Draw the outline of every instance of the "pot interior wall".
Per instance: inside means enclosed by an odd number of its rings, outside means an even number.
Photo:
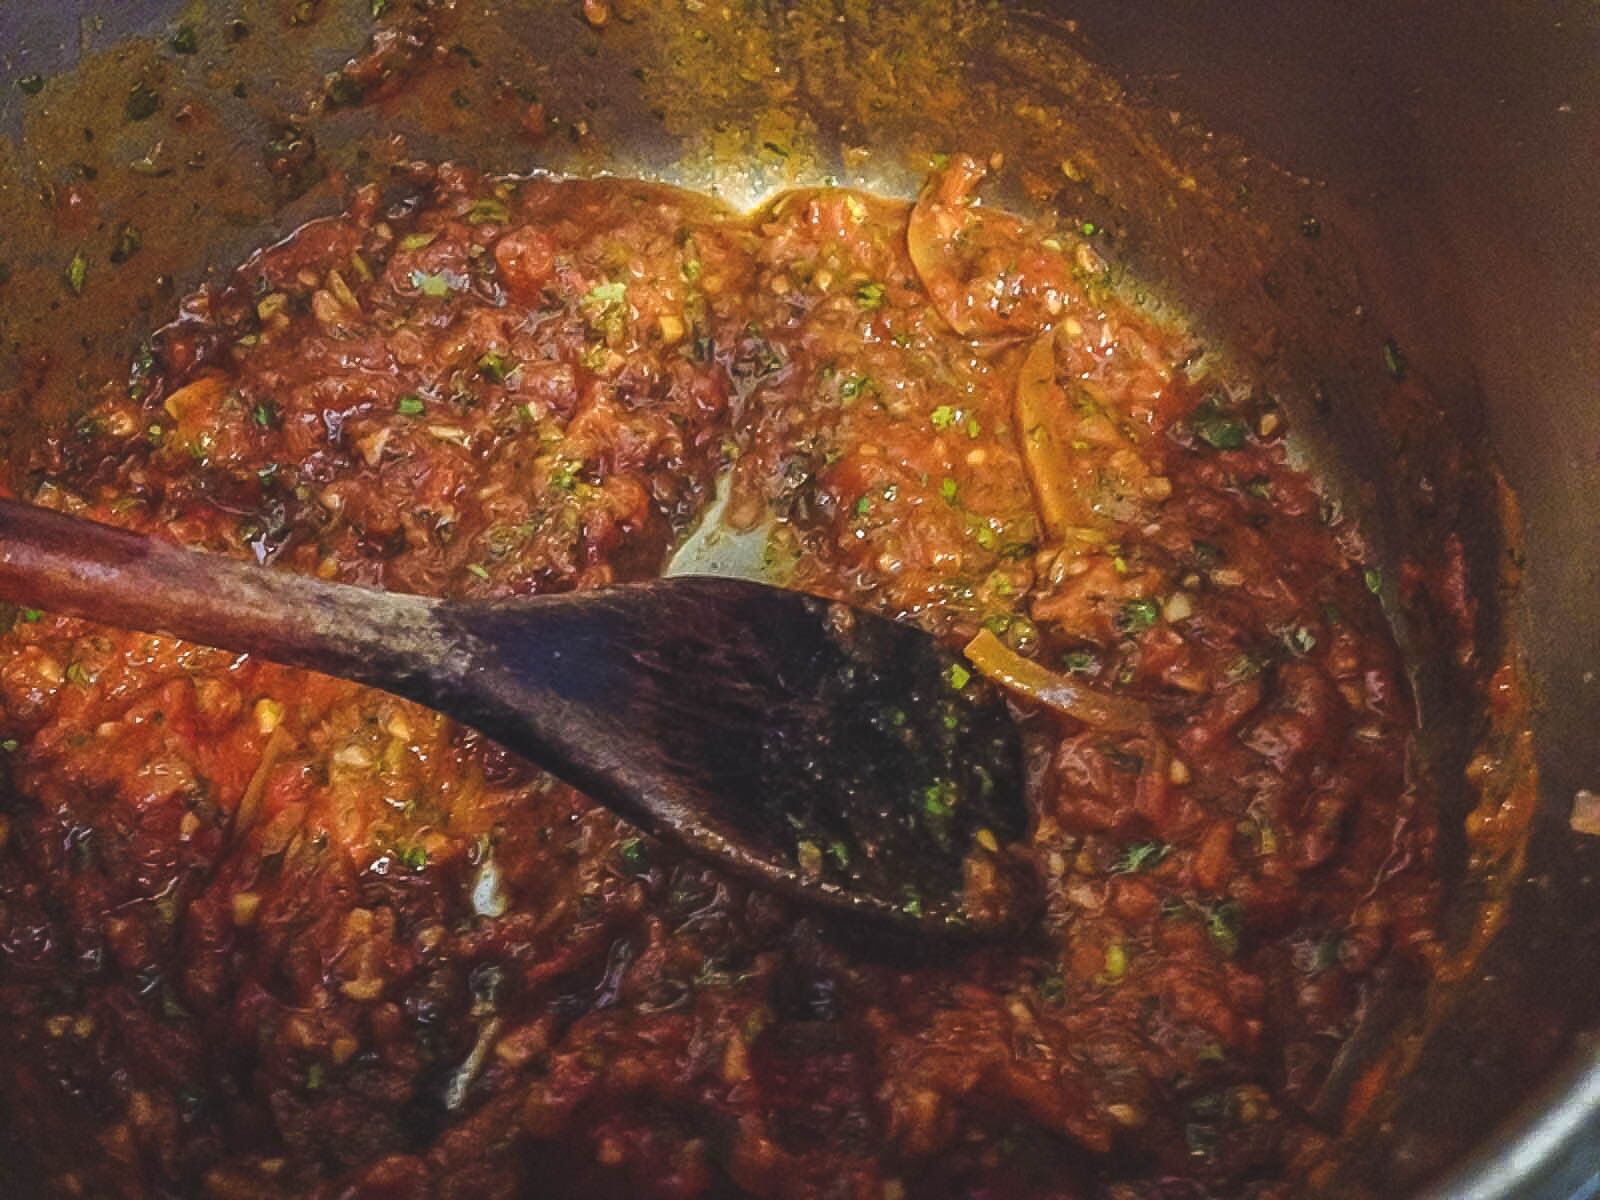
[[[11,85],[0,94],[0,257],[12,267],[4,298],[3,431],[16,457],[42,420],[56,420],[123,371],[137,344],[209,270],[223,267],[409,158],[452,158],[487,170],[632,173],[715,190],[741,204],[780,188],[832,180],[910,195],[939,152],[1004,156],[997,198],[1022,209],[1052,208],[1106,230],[1116,258],[1197,319],[1293,411],[1303,452],[1385,553],[1427,576],[1457,534],[1479,602],[1467,659],[1431,592],[1387,589],[1427,726],[1418,767],[1440,792],[1461,978],[1418,1003],[1374,1007],[1375,1036],[1337,1072],[1325,1115],[1335,1124],[1379,1049],[1403,1040],[1415,1068],[1358,1128],[1337,1192],[1394,1194],[1454,1163],[1541,1078],[1568,1044],[1600,967],[1594,853],[1566,828],[1573,792],[1600,779],[1600,749],[1589,736],[1600,651],[1595,558],[1572,548],[1600,544],[1600,512],[1578,495],[1600,442],[1600,409],[1575,403],[1600,366],[1600,300],[1582,266],[1600,261],[1600,220],[1591,198],[1599,139],[1594,21],[1574,7],[1570,26],[1492,6],[1464,20],[1419,4],[1331,6],[1276,16],[1265,5],[1055,4],[1045,13],[950,1],[682,7],[619,1],[605,30],[591,29],[571,2],[417,6],[434,37],[394,53],[390,78],[353,93],[341,66],[368,47],[368,5],[313,5],[319,19],[296,25],[289,5],[138,3],[7,6],[0,14],[7,80],[58,73],[33,100]],[[1538,764],[1544,783],[1531,846],[1492,863],[1474,862],[1462,825],[1482,796],[1463,783],[1463,766],[1486,739],[1514,737],[1519,712],[1491,729],[1482,690],[1495,666],[1513,659],[1517,631],[1538,710]],[[166,94],[203,97],[181,125],[129,120],[124,100],[140,81]],[[60,284],[66,264],[87,246],[97,284],[91,304]],[[130,222],[145,244],[135,264],[110,267],[104,250]],[[509,100],[536,94],[549,119],[543,134],[517,126]],[[207,32],[196,55],[174,55],[166,43],[183,17]],[[86,179],[90,206],[79,216],[39,202]],[[1527,522],[1521,533],[1484,444],[1505,464]],[[1168,105],[1251,137],[1247,144],[1169,116]],[[1256,157],[1256,147],[1329,183],[1315,186]],[[1488,905],[1502,916],[1492,943],[1473,943]],[[1524,551],[1526,588],[1506,590]]]

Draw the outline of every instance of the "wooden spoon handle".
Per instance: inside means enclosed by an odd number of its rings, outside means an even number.
[[[461,649],[437,619],[438,601],[322,582],[210,554],[180,549],[136,534],[7,499],[0,499],[0,598],[126,628],[169,634],[212,647],[257,654],[283,664],[318,670],[412,695],[425,692],[460,656]]]

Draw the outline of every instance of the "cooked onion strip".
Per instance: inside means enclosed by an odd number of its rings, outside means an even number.
[[[1134,732],[1153,727],[1153,713],[1146,704],[1127,698],[1108,695],[1049,670],[1011,650],[990,631],[982,630],[964,649],[965,656],[982,674],[1014,692],[1078,720],[1091,727],[1112,732]]]
[[[1067,402],[1057,382],[1053,333],[1045,333],[1035,341],[1020,370],[1015,399],[1016,424],[1027,471],[1046,530],[1059,540],[1073,523],[1073,513],[1082,506],[1074,502],[1072,482],[1076,475],[1068,452],[1057,435],[1056,416]]]
[[[244,835],[254,823],[272,770],[288,745],[289,737],[287,725],[281,722],[273,729],[263,749],[262,756],[247,786],[235,811],[232,826],[232,838],[236,840]]]

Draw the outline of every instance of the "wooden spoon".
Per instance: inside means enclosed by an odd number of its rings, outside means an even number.
[[[168,544],[14,501],[0,500],[0,598],[124,627],[167,634],[357,681],[423,703],[501,742],[642,826],[756,884],[804,901],[927,930],[994,931],[1017,926],[1027,907],[1026,871],[1013,848],[1027,830],[1018,735],[1002,697],[924,633],[851,607],[744,580],[684,577],[561,595],[457,603],[331,584]]]

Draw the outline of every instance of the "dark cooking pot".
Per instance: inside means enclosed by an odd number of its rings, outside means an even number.
[[[1081,0],[993,10],[955,0],[718,5],[613,4],[612,23],[599,33],[581,21],[576,2],[413,5],[479,31],[472,55],[402,41],[384,48],[372,73],[331,74],[367,43],[369,4],[213,3],[196,54],[166,52],[184,3],[150,0],[0,6],[0,182],[0,257],[13,271],[0,304],[12,444],[120,361],[202,273],[337,203],[343,188],[403,156],[454,157],[491,170],[626,171],[719,188],[735,202],[828,176],[904,193],[918,180],[915,154],[946,148],[1005,153],[1011,203],[1057,206],[1114,230],[1125,257],[1249,354],[1310,430],[1305,446],[1394,559],[1427,568],[1451,532],[1460,535],[1477,604],[1470,657],[1455,657],[1427,599],[1393,598],[1424,714],[1426,759],[1445,806],[1461,976],[1393,1017],[1375,1015],[1372,1041],[1410,1046],[1415,1064],[1354,1131],[1333,1195],[1587,1196],[1600,1178],[1600,1045],[1587,1034],[1600,1014],[1600,847],[1568,826],[1576,793],[1600,788],[1600,609],[1600,513],[1583,486],[1600,465],[1600,288],[1600,18],[1591,4],[1441,6],[1405,1],[1304,5]],[[1520,668],[1532,699],[1534,761],[1505,756],[1539,797],[1528,832],[1486,866],[1472,861],[1458,829],[1480,796],[1462,782],[1463,767],[1486,737],[1514,748],[1516,730],[1487,723],[1482,687],[1502,657]],[[124,221],[141,231],[140,268],[106,277],[93,305],[73,304],[58,281],[76,246],[114,244]],[[181,160],[127,106],[134,83],[163,87],[203,80],[209,100],[191,114]],[[493,112],[498,81],[513,62],[535,77],[550,127],[518,132]],[[5,1194],[31,1194],[23,1149],[0,1156]],[[914,99],[942,83],[961,102],[932,107]],[[1408,372],[1429,385],[1397,397],[1388,382]],[[96,206],[68,212],[84,179]]]

